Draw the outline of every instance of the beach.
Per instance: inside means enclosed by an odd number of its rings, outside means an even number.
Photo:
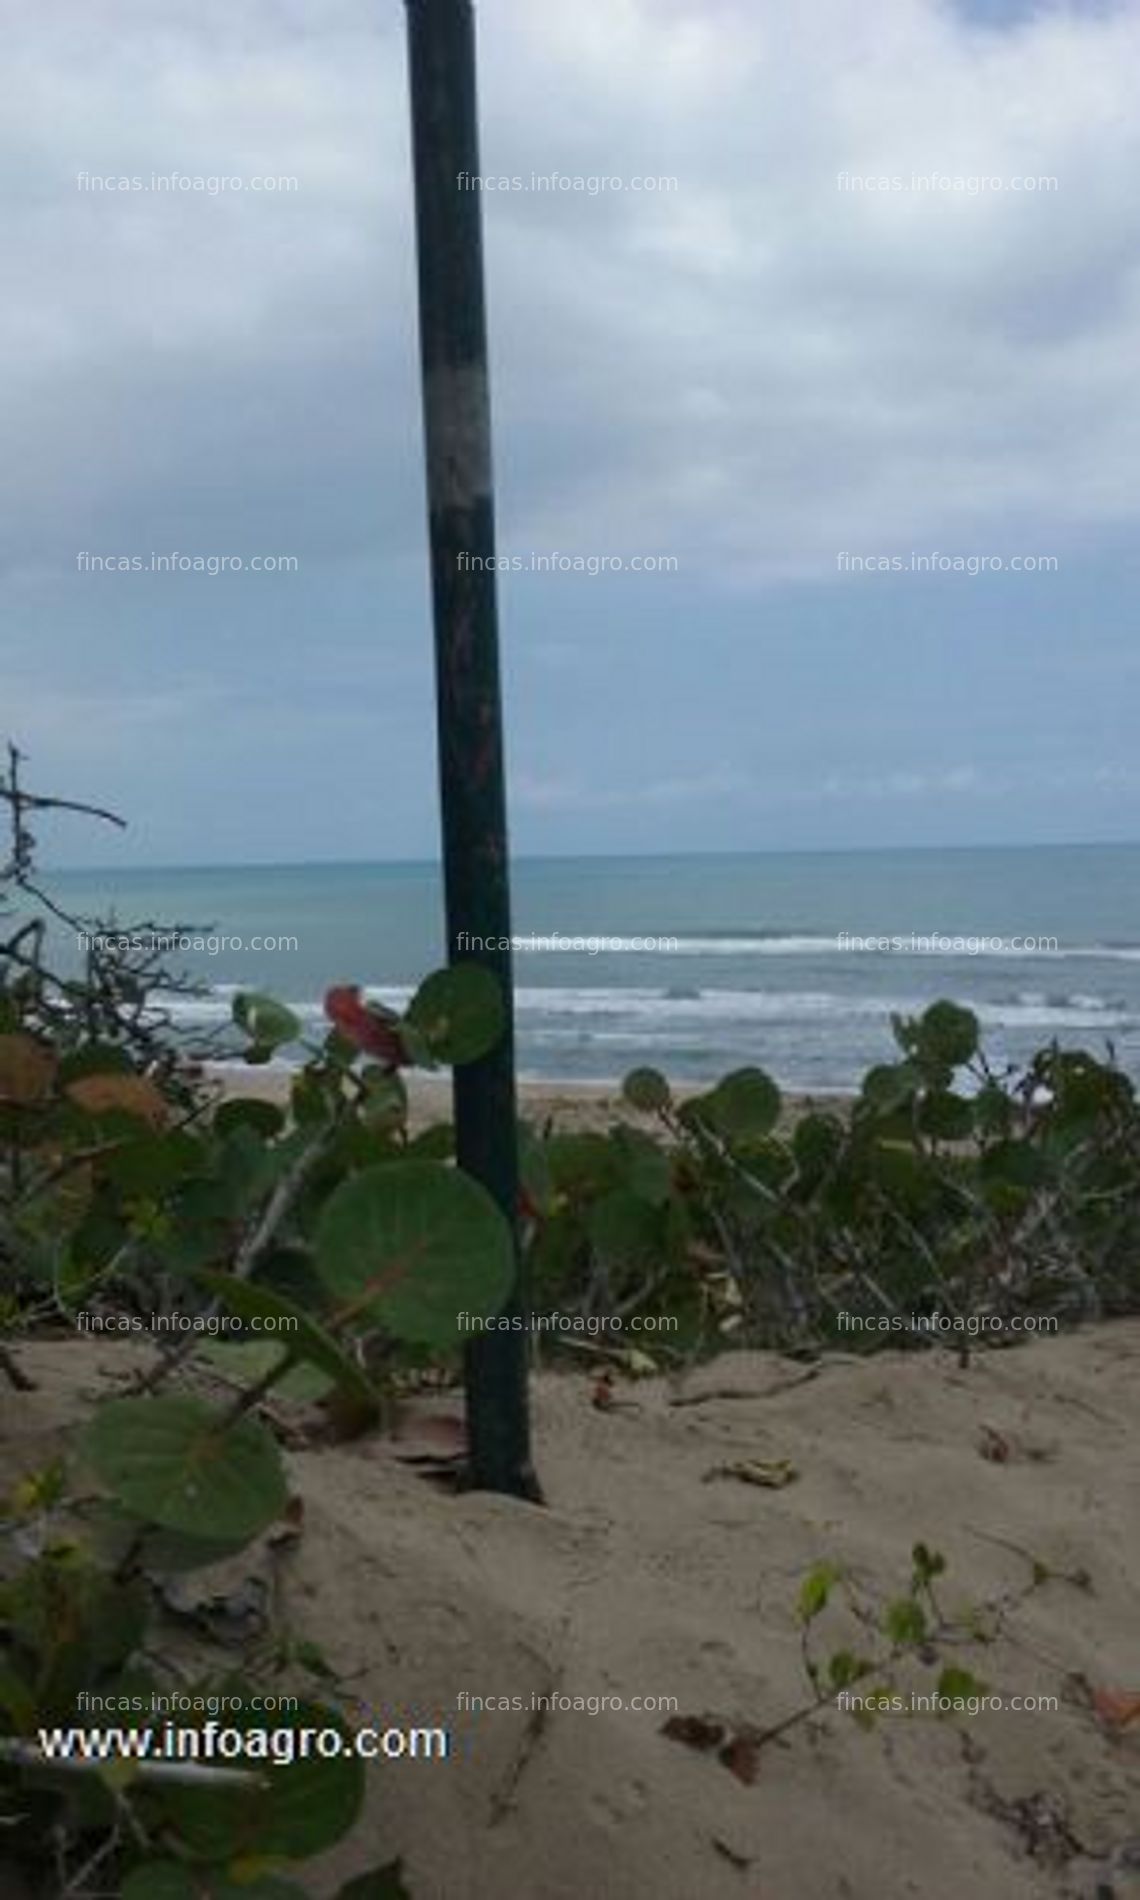
[[[571,1365],[533,1380],[536,1449],[546,1508],[486,1495],[450,1496],[430,1481],[431,1459],[454,1441],[457,1393],[410,1401],[397,1436],[307,1446],[299,1407],[288,1460],[292,1519],[229,1562],[176,1580],[162,1653],[185,1667],[195,1618],[247,1618],[268,1602],[295,1639],[311,1639],[340,1679],[349,1725],[441,1724],[451,1736],[447,1759],[371,1762],[361,1825],[302,1875],[310,1900],[332,1900],[342,1882],[399,1855],[415,1900],[485,1900],[489,1894],[731,1900],[1098,1900],[1135,1894],[1140,1724],[1122,1717],[1137,1705],[1135,1580],[1140,1571],[1140,1385],[1135,1378],[1140,1322],[1130,1320],[975,1356],[966,1368],[944,1350],[809,1364],[745,1352],[669,1377],[622,1382],[620,1407],[598,1410],[590,1372]],[[750,1741],[811,1704],[796,1604],[807,1574],[833,1562],[874,1622],[906,1589],[918,1539],[947,1561],[938,1589],[947,1617],[979,1631],[942,1647],[941,1658],[981,1680],[1002,1705],[953,1713],[890,1711],[866,1730],[832,1699],[755,1749]],[[14,1474],[44,1467],[94,1399],[119,1392],[151,1353],[133,1341],[27,1341],[19,1356],[38,1389],[19,1395],[0,1382],[0,1421]],[[880,1636],[837,1603],[820,1618],[818,1651],[884,1649]],[[940,1671],[917,1662],[893,1673],[905,1696],[930,1691]],[[775,1489],[732,1475],[739,1464],[783,1472]],[[211,1364],[197,1360],[193,1386],[212,1392]]]
[[[547,1125],[564,1132],[604,1132],[618,1120],[659,1127],[656,1117],[639,1115],[622,1099],[620,1086],[613,1084],[521,1078],[517,1085],[519,1117],[539,1129]],[[282,1065],[206,1065],[203,1074],[207,1088],[220,1100],[247,1098],[269,1101],[283,1108],[288,1102],[292,1071]],[[452,1087],[450,1076],[403,1072],[408,1094],[408,1128],[414,1134],[436,1122],[450,1120]],[[850,1104],[851,1097],[834,1093],[817,1096],[784,1096],[782,1117],[789,1124],[814,1107],[843,1112]],[[692,1084],[673,1091],[678,1103],[698,1092]]]

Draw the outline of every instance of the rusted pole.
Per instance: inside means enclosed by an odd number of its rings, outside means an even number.
[[[450,961],[477,960],[497,975],[507,1003],[507,1031],[493,1053],[454,1072],[457,1162],[489,1190],[517,1236],[518,1174],[512,983],[510,902],[494,554],[495,543],[477,125],[474,20],[470,0],[407,0],[424,416],[435,635],[438,736],[446,910]],[[529,1452],[526,1333],[505,1328],[480,1337],[465,1349],[471,1483],[476,1487],[533,1498],[538,1495]],[[516,1275],[516,1292],[503,1317],[522,1318],[522,1290]]]

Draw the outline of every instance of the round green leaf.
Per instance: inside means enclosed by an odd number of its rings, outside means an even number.
[[[911,1061],[895,1064],[876,1065],[867,1071],[862,1080],[862,1105],[873,1114],[889,1116],[908,1106],[918,1092],[921,1084],[920,1073]]]
[[[217,1412],[196,1398],[184,1397],[128,1398],[106,1401],[96,1411],[84,1446],[94,1470],[124,1506],[145,1520],[192,1537],[226,1541],[252,1538],[281,1513],[287,1499],[285,1476],[276,1443],[260,1422],[247,1417],[227,1426]]]
[[[115,1044],[89,1042],[61,1059],[58,1074],[58,1084],[62,1087],[73,1081],[92,1074],[134,1074],[134,1067],[125,1050]]]
[[[618,1268],[651,1263],[661,1252],[661,1223],[658,1210],[632,1192],[618,1190],[603,1196],[592,1205],[587,1216],[587,1229],[595,1252],[604,1264]]]
[[[719,1133],[731,1139],[764,1135],[772,1129],[779,1117],[781,1105],[780,1091],[774,1081],[760,1068],[743,1068],[728,1075],[709,1093],[702,1098],[699,1107],[699,1115]]]
[[[500,983],[490,970],[470,960],[433,973],[420,986],[406,1011],[406,1020],[423,1039],[432,1057],[441,1062],[459,1066],[475,1061],[493,1049],[504,1033],[506,1014]]]
[[[304,1360],[328,1376],[346,1394],[365,1407],[377,1407],[377,1392],[359,1366],[344,1353],[333,1337],[296,1303],[263,1285],[238,1279],[232,1275],[203,1270],[195,1277],[222,1300],[233,1315],[244,1320],[260,1319],[275,1322],[273,1331],[257,1333],[255,1342],[285,1349],[292,1357]]]
[[[352,1879],[337,1891],[336,1900],[413,1900],[402,1876],[403,1862],[399,1859]]]
[[[270,1052],[278,1046],[298,1041],[302,1032],[301,1023],[294,1013],[271,997],[256,992],[240,992],[233,999],[232,1009],[234,1022],[247,1034],[259,1053]]]
[[[624,1171],[622,1157],[617,1145],[610,1137],[594,1132],[553,1134],[542,1144],[551,1190],[556,1195],[564,1194],[574,1201],[591,1198],[619,1185]]]
[[[437,1161],[405,1161],[368,1168],[343,1182],[331,1195],[316,1226],[315,1251],[318,1270],[342,1316],[380,1324],[405,1340],[438,1345],[453,1344],[459,1332],[458,1313],[491,1315],[502,1306],[512,1286],[515,1272],[513,1230],[484,1188],[466,1174]]]
[[[164,1528],[155,1528],[148,1533],[142,1546],[141,1561],[146,1571],[161,1574],[183,1574],[223,1562],[236,1555],[247,1546],[248,1540],[244,1535],[238,1539],[222,1540],[192,1538]],[[124,1513],[124,1523],[134,1526],[134,1520]]]
[[[281,1857],[300,1860],[323,1851],[340,1839],[357,1820],[364,1797],[364,1761],[354,1755],[342,1716],[327,1706],[303,1703],[297,1710],[271,1716],[245,1707],[227,1712],[225,1726],[243,1731],[247,1738],[246,1749],[231,1765],[262,1774],[260,1783],[228,1788],[171,1784],[154,1796],[183,1842],[196,1854],[211,1861]],[[306,1728],[336,1731],[342,1738],[343,1754],[323,1754],[316,1750],[304,1758],[296,1731]]]
[[[932,1092],[921,1101],[918,1113],[918,1123],[922,1132],[938,1139],[953,1140],[964,1140],[972,1133],[974,1125],[974,1107],[970,1101],[950,1091],[937,1090]]]
[[[948,1001],[943,1000],[934,1003],[925,1011],[918,1024],[917,1043],[918,1053],[923,1060],[952,1069],[969,1062],[977,1052],[979,1041],[979,1023],[972,1011]]]
[[[651,1067],[639,1067],[629,1072],[622,1082],[622,1094],[631,1107],[640,1112],[658,1113],[668,1108],[672,1099],[668,1081],[659,1071]]]
[[[183,1863],[167,1859],[162,1861],[152,1860],[137,1868],[124,1878],[120,1891],[121,1900],[197,1900],[200,1888]]]
[[[281,1108],[274,1103],[249,1097],[223,1102],[214,1113],[213,1126],[216,1133],[224,1137],[240,1127],[246,1126],[269,1141],[283,1130],[286,1118]]]
[[[292,1881],[281,1879],[274,1875],[262,1875],[251,1881],[243,1880],[239,1881],[216,1875],[209,1890],[209,1900],[306,1900],[305,1892]]]
[[[987,1081],[974,1099],[975,1122],[980,1132],[988,1136],[1007,1135],[1013,1126],[1015,1111],[1014,1104],[997,1081]]]
[[[202,1142],[185,1130],[175,1129],[159,1134],[145,1135],[137,1139],[125,1141],[100,1160],[101,1171],[125,1193],[135,1198],[159,1198],[169,1194],[187,1180],[200,1173],[207,1164],[207,1152]]]
[[[660,1207],[669,1199],[673,1183],[673,1172],[670,1157],[651,1136],[636,1128],[619,1128],[614,1131],[613,1139],[625,1162],[625,1183],[631,1192],[655,1207]]]
[[[1048,1158],[1026,1141],[1008,1139],[992,1147],[982,1160],[980,1169],[983,1182],[1032,1190],[1048,1186],[1054,1177],[1054,1169]]]
[[[810,1113],[803,1116],[797,1124],[792,1137],[792,1146],[796,1162],[802,1173],[814,1179],[823,1174],[838,1158],[844,1144],[844,1128],[838,1118],[831,1114]]]

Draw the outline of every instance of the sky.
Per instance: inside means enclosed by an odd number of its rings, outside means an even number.
[[[578,559],[580,567],[499,577],[513,846],[528,855],[1140,839],[1140,650],[1136,638],[1140,304],[1140,6],[994,0],[802,0],[794,8],[752,0],[484,0],[478,7],[483,175],[620,181],[559,190],[484,189],[500,554]],[[74,822],[44,832],[48,856],[62,863],[175,864],[431,856],[438,834],[403,9],[395,0],[55,0],[7,15],[2,124],[7,273],[2,304],[4,733],[21,746],[35,788],[115,807],[130,823],[122,840]],[[121,571],[92,563],[158,554],[243,560],[243,571]],[[151,190],[91,184],[174,175],[233,184]]]

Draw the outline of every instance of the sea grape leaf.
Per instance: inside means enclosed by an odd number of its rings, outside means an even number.
[[[136,1138],[124,1141],[100,1159],[98,1172],[123,1192],[136,1198],[143,1197],[160,1198],[169,1194],[183,1182],[200,1174],[207,1165],[207,1156],[201,1143],[185,1130],[171,1129],[158,1133],[139,1133]]]
[[[227,1712],[226,1725],[246,1733],[246,1749],[234,1765],[253,1772],[265,1769],[259,1781],[229,1788],[196,1785],[164,1786],[155,1798],[185,1844],[199,1856],[217,1862],[276,1856],[302,1860],[334,1844],[356,1822],[363,1802],[365,1763],[353,1754],[350,1737],[340,1713],[326,1706],[301,1702],[297,1710],[269,1715],[244,1707]],[[303,1728],[336,1731],[342,1738],[343,1753],[315,1753],[303,1758],[295,1732]],[[275,1758],[275,1744],[282,1752]]]
[[[883,1116],[891,1115],[908,1106],[920,1089],[922,1078],[916,1065],[910,1060],[899,1063],[875,1065],[866,1072],[862,1080],[861,1104],[873,1114]]]
[[[741,1068],[729,1074],[695,1104],[700,1117],[718,1133],[730,1139],[762,1136],[770,1132],[778,1120],[781,1108],[780,1092],[775,1082],[761,1068]]]
[[[660,1220],[656,1209],[636,1194],[625,1190],[617,1190],[602,1197],[593,1204],[588,1213],[587,1228],[595,1252],[604,1264],[620,1268],[648,1263],[660,1252]]]
[[[116,1044],[91,1041],[61,1058],[58,1075],[59,1085],[64,1088],[73,1081],[92,1074],[135,1074],[130,1058],[125,1050]]]
[[[305,1892],[292,1881],[283,1879],[273,1874],[255,1874],[250,1877],[246,1863],[238,1861],[231,1870],[235,1878],[214,1876],[209,1892],[209,1900],[306,1900]]]
[[[168,1859],[149,1861],[126,1875],[120,1889],[121,1900],[200,1900],[201,1887],[184,1864],[178,1861]]]
[[[649,1113],[659,1113],[669,1108],[672,1098],[668,1081],[660,1071],[647,1065],[630,1071],[622,1082],[622,1095],[629,1105],[640,1112]]]
[[[594,1132],[553,1134],[543,1143],[543,1150],[553,1194],[566,1194],[574,1201],[595,1196],[619,1185],[623,1174],[622,1157],[615,1143],[607,1136]]]
[[[274,1103],[250,1097],[229,1100],[220,1104],[213,1116],[213,1130],[222,1138],[241,1127],[249,1127],[256,1134],[268,1140],[281,1133],[285,1125],[285,1116],[281,1108]]]
[[[1030,1190],[1045,1186],[1054,1178],[1054,1168],[1041,1151],[1027,1142],[1008,1139],[992,1147],[980,1162],[980,1173],[984,1184],[1007,1186]]]
[[[423,981],[407,1009],[406,1020],[422,1038],[430,1055],[439,1062],[457,1066],[472,1062],[487,1054],[501,1039],[507,1022],[501,986],[492,972],[481,965],[468,960],[433,973]]]
[[[381,1867],[352,1879],[338,1890],[335,1900],[412,1900],[411,1894],[403,1879],[403,1859],[397,1859]]]
[[[802,1173],[817,1179],[836,1160],[843,1146],[844,1134],[843,1126],[835,1116],[819,1113],[811,1113],[802,1117],[795,1127],[792,1138],[792,1147],[796,1162]]]
[[[187,1396],[128,1398],[109,1400],[97,1408],[84,1447],[95,1472],[121,1502],[142,1519],[188,1536],[223,1541],[253,1537],[280,1514],[286,1502],[285,1475],[275,1440],[257,1420],[247,1417],[227,1425],[221,1415],[200,1400]]]
[[[202,1269],[195,1277],[204,1287],[216,1295],[237,1318],[287,1321],[291,1324],[258,1335],[256,1342],[283,1347],[291,1357],[307,1361],[331,1378],[340,1389],[363,1405],[376,1409],[377,1393],[360,1367],[343,1351],[334,1338],[296,1303],[262,1284],[237,1279],[232,1275]]]
[[[500,1310],[515,1276],[513,1230],[484,1188],[469,1176],[441,1162],[416,1160],[376,1165],[343,1181],[330,1196],[318,1220],[315,1237],[316,1266],[342,1317],[382,1325],[404,1340],[431,1345],[452,1345],[460,1334],[459,1313],[490,1315]]]
[[[656,1207],[664,1206],[671,1195],[673,1179],[671,1158],[652,1137],[638,1129],[622,1127],[614,1130],[614,1140],[625,1161],[626,1185],[638,1198]]]
[[[298,1041],[302,1033],[302,1026],[295,1013],[269,996],[256,992],[240,992],[233,998],[232,1011],[234,1021],[249,1037],[256,1051],[270,1055],[277,1047]]]
[[[966,1139],[972,1132],[974,1124],[974,1107],[971,1101],[948,1090],[935,1090],[926,1095],[918,1107],[918,1126],[923,1133],[938,1139],[957,1141]]]
[[[972,1011],[946,1000],[940,1000],[929,1006],[917,1023],[916,1051],[922,1061],[953,1069],[970,1062],[979,1049],[979,1020]]]

